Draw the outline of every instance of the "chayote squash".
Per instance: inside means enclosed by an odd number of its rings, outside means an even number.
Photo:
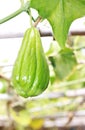
[[[30,96],[35,96],[40,94],[47,88],[49,81],[49,70],[47,62],[43,49],[41,41],[39,31],[34,27],[30,27],[32,28],[27,29],[24,36],[21,47],[16,60],[14,66],[12,74],[12,81],[13,85],[16,90],[18,94],[26,98]]]

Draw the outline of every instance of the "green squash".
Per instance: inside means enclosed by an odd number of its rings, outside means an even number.
[[[12,81],[13,85],[16,90],[18,94],[26,98],[28,97],[35,96],[39,95],[40,94],[47,88],[49,81],[49,70],[47,62],[43,49],[39,32],[35,27],[30,27],[25,33],[22,43],[21,47],[16,60],[15,63],[12,74]]]

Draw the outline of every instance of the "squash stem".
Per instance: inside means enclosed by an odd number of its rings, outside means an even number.
[[[35,22],[34,25],[35,28],[42,19],[41,16],[38,16],[38,17]]]
[[[30,18],[30,26],[33,27],[32,20],[32,18],[31,9],[29,10]]]

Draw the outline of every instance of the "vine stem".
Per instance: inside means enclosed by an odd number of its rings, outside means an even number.
[[[33,26],[32,22],[32,18],[31,9],[29,10],[30,18],[30,26],[32,27]]]
[[[8,16],[0,20],[0,24],[4,23],[9,20],[18,15],[23,11],[23,8],[20,8],[20,9],[16,11]]]
[[[21,8],[24,4],[24,0],[20,0],[21,4]]]
[[[33,26],[36,27],[41,20],[42,20],[41,16],[39,16],[36,21],[35,21]]]
[[[28,3],[27,1],[25,5],[23,2],[25,1],[21,0],[19,0],[23,3],[21,3],[21,7],[17,10],[11,14],[5,17],[0,20],[0,24],[4,23],[15,17],[21,13],[25,11],[26,12],[28,12],[26,13],[30,15],[30,22],[31,26],[32,26],[36,27],[39,22],[40,22],[42,18],[39,16],[36,21],[35,19],[34,19],[31,14],[30,5],[29,0]],[[34,21],[34,25],[32,25],[32,19]]]
[[[29,2],[27,2],[24,6],[20,7],[21,8],[17,10],[11,14],[4,18],[0,20],[0,24],[4,23],[11,19],[15,17],[21,13],[25,11],[27,12],[29,8]]]

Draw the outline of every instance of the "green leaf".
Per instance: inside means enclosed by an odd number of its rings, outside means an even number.
[[[50,60],[55,72],[57,80],[60,81],[61,81],[67,78],[72,72],[74,68],[77,64],[77,62],[74,54],[72,50],[68,48],[64,48],[66,49],[61,50],[58,55],[53,57],[49,57]]]
[[[72,22],[76,19],[81,17],[85,15],[85,0],[31,0],[30,3],[30,5],[31,7],[36,9],[43,18],[47,18],[50,23],[52,27],[55,39],[57,40],[62,48],[66,45],[65,44],[67,37],[69,29],[70,26]]]
[[[7,89],[8,89],[8,85],[7,81],[1,78],[0,79],[0,93],[6,93]]]
[[[85,80],[83,80],[85,77],[85,65],[84,64],[80,64],[76,67],[75,71],[73,71],[71,75],[68,77],[67,81],[69,82],[70,81],[74,81],[78,80],[79,81],[80,79],[80,84],[79,82],[74,85],[70,85],[69,88],[70,89],[76,89],[81,88],[85,88]]]

